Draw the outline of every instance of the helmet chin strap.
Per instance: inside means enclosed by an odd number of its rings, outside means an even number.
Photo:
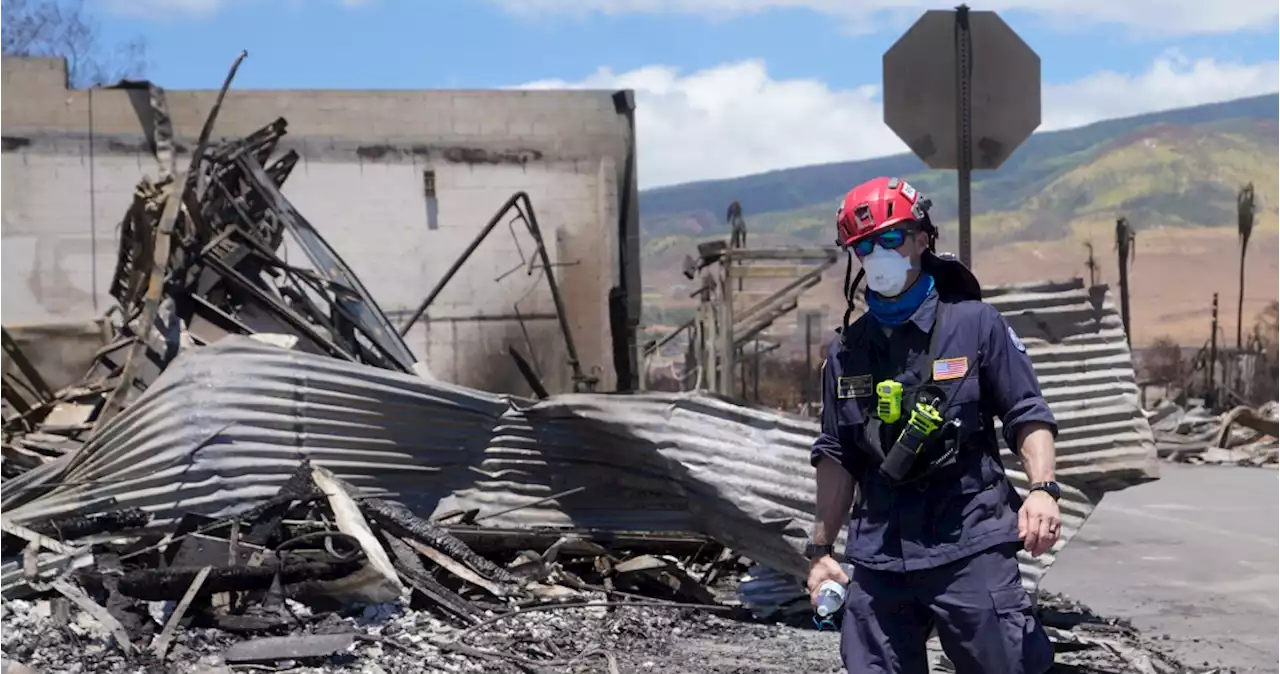
[[[844,292],[847,305],[842,322],[842,335],[846,332],[848,327],[851,316],[854,310],[854,300],[856,289],[861,282],[865,275],[865,270],[861,268],[858,271],[856,276],[850,281],[852,275],[853,255],[852,248],[846,248],[847,263],[844,281]]]

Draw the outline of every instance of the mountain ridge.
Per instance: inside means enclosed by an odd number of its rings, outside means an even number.
[[[1033,135],[998,171],[975,172],[973,184],[973,245],[975,270],[985,284],[1001,284],[1090,275],[1084,261],[1095,250],[1097,280],[1114,284],[1116,279],[1114,244],[1116,220],[1124,216],[1137,231],[1136,256],[1130,275],[1135,345],[1166,335],[1187,344],[1198,344],[1207,336],[1212,294],[1221,294],[1223,305],[1232,305],[1239,288],[1239,241],[1236,224],[1236,191],[1248,181],[1256,185],[1258,210],[1246,267],[1245,320],[1276,298],[1280,261],[1280,94],[1269,95],[1104,121],[1078,128]],[[940,249],[955,251],[957,201],[955,171],[931,171],[912,154],[787,169],[731,179],[700,182],[643,191],[640,200],[646,313],[690,307],[680,263],[699,241],[727,235],[726,209],[733,200],[741,203],[751,245],[827,245],[832,242],[836,201],[854,184],[883,174],[904,178],[934,201],[933,215],[941,230]],[[837,282],[829,278],[802,300],[803,307],[836,307],[842,302]]]
[[[720,214],[733,201],[738,200],[746,213],[761,214],[811,207],[822,201],[834,202],[843,192],[858,182],[881,175],[909,175],[929,172],[921,161],[909,152],[883,157],[789,168],[731,178],[691,182],[643,190],[640,194],[641,221],[693,214]],[[1043,175],[1048,167],[1035,167],[1048,154],[1061,157],[1088,150],[1100,142],[1156,124],[1188,126],[1242,119],[1280,120],[1280,94],[1267,94],[1221,102],[1100,121],[1080,127],[1034,134],[996,171],[974,172],[975,189],[983,182],[1021,173],[1020,180],[1032,180]],[[940,171],[944,175],[954,175],[949,171]]]

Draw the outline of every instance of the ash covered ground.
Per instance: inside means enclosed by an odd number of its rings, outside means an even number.
[[[740,621],[693,609],[593,606],[532,611],[461,631],[423,612],[388,606],[369,607],[356,614],[302,617],[289,636],[335,635],[350,642],[333,654],[314,658],[267,658],[259,662],[227,663],[224,654],[244,638],[215,629],[179,629],[164,665],[145,653],[124,657],[97,621],[73,608],[65,626],[57,627],[48,601],[12,601],[4,603],[3,631],[5,659],[24,664],[36,672],[100,673],[155,672],[210,674],[240,671],[286,671],[304,673],[357,672],[364,674],[435,672],[670,672],[733,674],[789,672],[841,672],[837,633],[781,624]],[[1052,630],[1059,647],[1059,671],[1069,673],[1153,672],[1161,673],[1225,672],[1229,670],[1183,666],[1164,653],[1159,643],[1148,641],[1124,621],[1104,619],[1065,597],[1047,595],[1040,603],[1048,623],[1073,625],[1070,630]],[[934,671],[951,671],[943,659]],[[163,608],[153,607],[159,618]]]

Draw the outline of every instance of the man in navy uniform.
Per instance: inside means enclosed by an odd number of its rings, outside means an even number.
[[[850,674],[922,674],[928,670],[925,643],[933,628],[960,674],[1042,674],[1052,667],[1053,649],[1021,585],[1015,553],[1021,548],[1036,556],[1045,553],[1060,536],[1059,488],[1054,479],[1056,422],[1043,397],[1024,346],[1002,315],[981,300],[978,282],[961,262],[934,253],[937,232],[928,215],[929,202],[904,180],[881,177],[850,190],[837,217],[838,243],[860,260],[861,272],[845,289],[851,312],[854,289],[865,275],[868,311],[851,324],[846,322],[824,361],[821,432],[811,451],[817,474],[817,525],[806,551],[812,563],[807,585],[816,603],[818,589],[827,579],[847,584],[841,651]],[[1032,487],[1024,502],[1004,475],[992,419],[999,418],[1007,445],[1019,453]],[[832,544],[845,521],[850,525],[845,555],[854,570],[850,579],[832,556]],[[852,509],[856,485],[861,498]]]

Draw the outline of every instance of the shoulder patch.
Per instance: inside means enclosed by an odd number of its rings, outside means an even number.
[[[1014,347],[1020,352],[1025,353],[1026,351],[1026,346],[1020,339],[1014,330],[1012,326],[1008,326],[1007,330],[1009,338]]]

